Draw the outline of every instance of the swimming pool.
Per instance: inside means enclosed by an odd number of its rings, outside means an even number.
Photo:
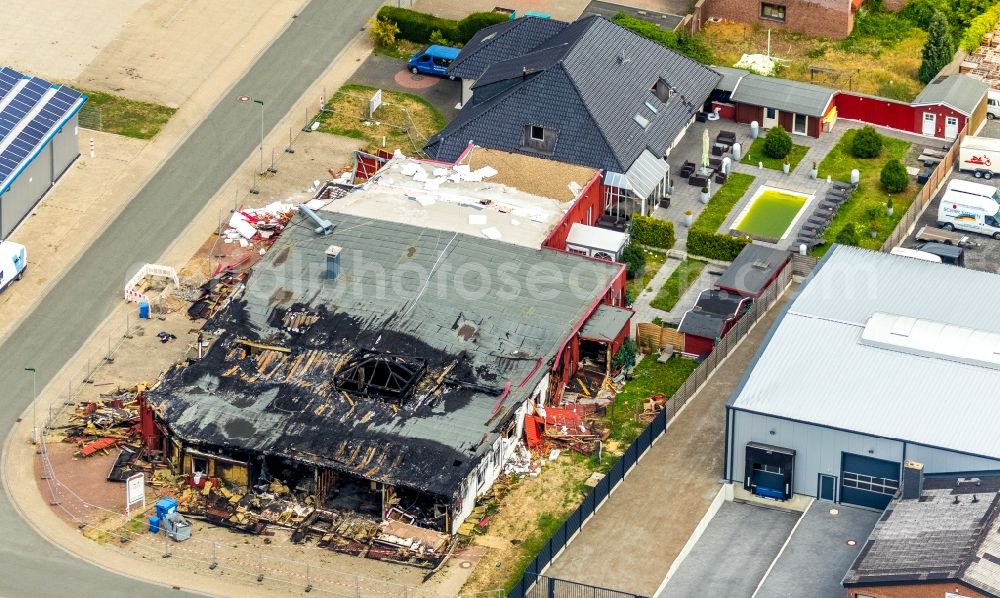
[[[786,238],[793,225],[801,215],[805,206],[813,196],[808,194],[762,185],[757,191],[737,218],[732,230],[761,239],[781,240]]]

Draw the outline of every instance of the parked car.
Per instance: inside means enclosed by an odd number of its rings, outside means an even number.
[[[27,266],[26,254],[26,250],[25,246],[9,241],[2,241],[0,244],[0,291],[6,288],[11,282],[21,279]]]
[[[916,249],[922,252],[937,256],[942,263],[965,267],[965,250],[959,247],[936,242],[928,242],[919,245]]]
[[[948,190],[939,204],[937,220],[938,227],[948,230],[960,230],[973,232],[989,236],[1000,240],[1000,224],[999,217],[1000,207],[994,199],[986,197]]]
[[[442,77],[447,76],[447,69],[458,56],[461,50],[453,47],[438,45],[430,45],[425,49],[411,56],[407,64],[407,68],[414,74],[423,74],[440,76]],[[449,79],[454,79],[454,76],[450,76]]]

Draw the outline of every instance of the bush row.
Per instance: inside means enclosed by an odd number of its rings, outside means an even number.
[[[714,60],[710,49],[699,39],[683,31],[667,31],[662,29],[657,25],[648,21],[630,16],[623,12],[619,12],[612,20],[618,25],[639,35],[704,64],[713,64]]]
[[[722,261],[733,262],[746,245],[750,243],[751,239],[747,237],[734,237],[727,234],[723,234],[692,228],[688,234],[686,247],[689,254]]]
[[[460,45],[467,43],[480,29],[505,21],[510,17],[502,13],[486,12],[473,13],[459,21],[437,17],[432,15],[407,9],[390,6],[384,6],[378,12],[377,19],[394,22],[399,28],[398,37],[417,43],[430,43],[433,32],[438,31],[440,37]]]
[[[1000,21],[1000,4],[996,4],[972,20],[962,36],[960,44],[961,48],[971,52],[978,48],[982,42],[985,35],[993,30],[994,26]]]
[[[630,238],[638,244],[653,247],[667,249],[672,248],[675,242],[675,235],[673,222],[647,216],[633,215],[631,221]]]

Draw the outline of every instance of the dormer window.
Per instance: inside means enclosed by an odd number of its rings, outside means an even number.
[[[651,92],[662,102],[667,102],[672,92],[671,87],[664,79],[660,78],[652,85]]]
[[[530,128],[530,139],[533,141],[537,141],[539,142],[544,141],[544,128],[533,124]]]
[[[524,133],[522,147],[524,149],[549,154],[553,154],[559,133],[554,129],[541,125],[530,124],[524,126]]]

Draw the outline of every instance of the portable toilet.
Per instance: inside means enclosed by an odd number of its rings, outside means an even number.
[[[149,319],[150,315],[150,306],[149,302],[145,300],[141,300],[138,305],[139,307],[139,315],[140,319]]]

